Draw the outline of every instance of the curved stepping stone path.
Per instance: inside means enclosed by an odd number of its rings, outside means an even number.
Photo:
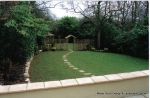
[[[94,76],[94,74],[90,73],[88,73],[85,71],[76,67],[72,64],[71,63],[70,61],[69,63],[69,59],[68,61],[67,56],[74,52],[74,51],[70,49],[69,52],[64,55],[63,56],[63,60],[66,65],[73,70],[75,70],[84,75],[85,76]]]

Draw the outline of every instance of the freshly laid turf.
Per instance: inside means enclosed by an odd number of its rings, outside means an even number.
[[[142,70],[148,69],[148,60],[137,58],[125,55],[118,54],[112,53],[97,52],[85,51],[75,51],[75,52],[70,55],[69,54],[68,60],[77,67],[84,70],[84,71],[92,73],[96,75],[100,75],[109,74],[117,73],[128,72]]]
[[[30,76],[31,82],[49,81],[52,80],[59,80],[63,79],[72,78],[82,77],[82,75],[76,71],[72,70],[65,65],[63,61],[62,56],[67,52],[61,51],[56,51],[52,52],[53,51],[49,52],[45,52],[38,54],[40,55],[35,56],[32,62],[31,63],[30,72]]]
[[[70,62],[75,66],[81,70],[83,70],[88,73],[91,73],[95,75],[100,75],[117,73],[128,72],[142,70],[148,69],[148,60],[137,58],[125,55],[110,53],[99,52],[81,51],[75,51],[67,57]],[[36,56],[34,58],[31,64],[30,71],[30,76],[31,82],[47,81],[74,78],[84,77],[80,72],[73,70],[67,66],[64,62],[62,58],[63,55],[67,53],[67,51],[53,51],[55,52],[49,51],[51,52],[43,52]]]

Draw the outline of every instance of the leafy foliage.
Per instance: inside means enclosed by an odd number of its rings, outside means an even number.
[[[49,31],[49,24],[51,24],[51,22],[49,21],[45,21],[44,19],[40,18],[36,18],[36,17],[33,12],[33,6],[29,3],[31,2],[20,2],[16,5],[11,7],[12,11],[9,17],[6,21],[1,21],[0,43],[1,48],[0,51],[0,60],[1,64],[0,64],[2,69],[0,71],[3,71],[4,75],[4,78],[6,75],[5,81],[15,81],[17,75],[15,75],[15,77],[10,74],[12,73],[9,72],[12,66],[16,68],[18,68],[18,66],[24,65],[24,64],[28,58],[30,58],[37,50],[37,36],[45,36]],[[8,70],[5,70],[6,69]]]
[[[129,55],[136,56],[144,58],[148,58],[148,17],[145,17],[143,20],[139,21],[135,24],[131,23],[124,25],[126,27],[122,28],[123,27],[119,26],[119,22],[118,24],[112,20],[107,21],[107,20],[101,25],[97,25],[97,27],[94,26],[96,25],[91,25],[93,24],[89,22],[81,25],[79,26],[83,29],[80,30],[80,33],[83,37],[82,33],[87,39],[87,36],[91,36],[96,35],[98,30],[96,29],[101,29],[98,31],[101,31],[101,39],[100,37],[101,43],[101,47],[108,48],[109,48],[109,51],[113,52],[124,53]],[[90,33],[91,32],[93,33]]]
[[[80,38],[94,38],[96,36],[95,29],[94,25],[89,21],[83,18],[83,19],[80,20],[80,25],[79,29],[80,35],[79,33]]]
[[[61,36],[63,38],[69,34],[76,35],[74,36],[78,35],[79,22],[77,18],[73,17],[63,17],[63,18],[57,21],[56,26],[58,28],[54,29],[56,30],[54,31],[56,36]]]
[[[111,49],[114,42],[115,42],[114,39],[118,34],[122,33],[121,29],[116,26],[112,23],[106,23],[104,26],[103,31],[102,35],[103,34],[102,38],[103,46],[108,48]]]
[[[34,53],[35,49],[36,39],[37,35],[41,36],[46,34],[47,32],[48,34],[49,28],[49,22],[47,22],[43,19],[37,18],[32,14],[32,6],[22,3],[24,4],[18,5],[16,5],[13,10],[12,14],[11,19],[9,19],[5,24],[9,29],[10,27],[16,29],[19,34],[23,36],[23,38],[21,42],[25,43],[24,44],[24,47],[26,51],[27,55],[28,54],[27,56],[31,56]]]
[[[137,25],[129,32],[125,32],[121,33],[117,36],[115,38],[115,47],[118,49],[115,51],[128,54],[136,56],[145,57],[143,58],[148,58],[148,27],[146,26],[141,25]]]

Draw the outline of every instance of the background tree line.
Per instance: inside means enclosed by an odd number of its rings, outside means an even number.
[[[149,2],[147,1],[88,1],[82,2],[82,6],[80,1],[77,1],[71,0],[67,2],[70,6],[65,6],[65,4],[62,8],[66,9],[68,11],[81,14],[83,18],[76,20],[80,22],[75,24],[79,24],[79,26],[76,26],[77,32],[74,34],[80,38],[93,38],[97,41],[95,41],[95,45],[96,49],[104,49],[105,47],[109,48],[110,51],[114,52],[123,53],[135,56],[141,57],[148,58],[148,31],[149,23],[148,25],[149,15],[148,11],[149,9]],[[60,29],[61,31],[65,31],[66,33],[68,32],[59,27],[56,29]]]

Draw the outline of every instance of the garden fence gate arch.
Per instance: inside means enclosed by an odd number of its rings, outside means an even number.
[[[75,50],[75,45],[76,39],[77,37],[73,35],[69,35],[65,37],[67,45],[67,49],[69,50],[72,49],[70,50]]]

